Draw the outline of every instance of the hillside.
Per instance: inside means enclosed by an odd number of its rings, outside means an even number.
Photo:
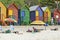
[[[56,4],[54,0],[53,1],[51,0],[0,0],[0,1],[4,3],[6,7],[11,3],[15,3],[18,7],[19,4],[21,7],[26,4],[29,6],[36,5],[40,4],[38,5],[42,6],[49,6],[51,8],[56,8]],[[60,4],[59,2],[59,6],[60,8]]]

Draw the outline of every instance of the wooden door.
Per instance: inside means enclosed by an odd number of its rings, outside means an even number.
[[[36,20],[39,20],[39,13],[36,9]]]
[[[48,12],[47,12],[45,13],[44,14],[44,22],[48,22]]]

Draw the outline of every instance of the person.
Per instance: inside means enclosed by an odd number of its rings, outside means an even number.
[[[0,30],[2,30],[2,26],[0,24]]]
[[[38,32],[38,30],[37,29],[33,27],[34,32]]]
[[[14,29],[13,25],[10,25],[10,30],[13,31]]]
[[[51,19],[51,24],[53,25],[54,24],[53,20],[53,16]]]
[[[33,29],[32,28],[28,28],[28,31],[26,32],[32,32]]]

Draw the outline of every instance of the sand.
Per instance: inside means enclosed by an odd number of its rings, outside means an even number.
[[[40,32],[34,33],[21,32],[19,32],[24,34],[13,34],[15,33],[4,34],[0,33],[0,40],[60,40],[60,31],[53,31],[47,30],[45,32],[45,30]]]
[[[27,32],[25,32],[24,30],[28,28],[25,28],[25,29],[24,28],[20,29],[19,33],[23,33],[23,34],[14,34],[14,33],[3,34],[3,33],[0,33],[0,40],[60,40],[60,30],[57,30],[57,31],[52,31],[49,29],[38,32],[37,33],[27,33]],[[18,30],[18,29],[15,29],[15,30]],[[51,27],[52,28],[52,27]],[[24,29],[24,30],[23,29]],[[22,31],[23,30],[23,31]]]

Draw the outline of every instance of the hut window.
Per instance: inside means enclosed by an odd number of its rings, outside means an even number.
[[[25,18],[25,11],[22,11],[21,14],[22,20],[26,19]]]
[[[8,10],[8,15],[11,16],[13,15],[13,10]]]
[[[25,17],[23,16],[25,16],[25,11],[22,11],[21,16]]]

